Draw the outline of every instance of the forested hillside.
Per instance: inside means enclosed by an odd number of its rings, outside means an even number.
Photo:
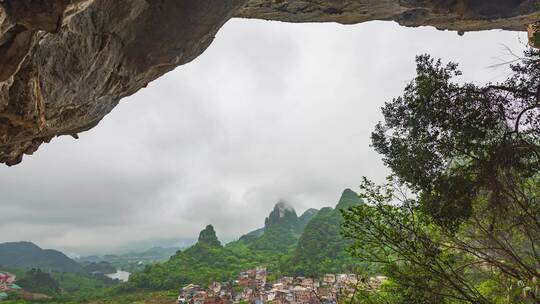
[[[157,290],[173,289],[189,283],[195,283],[205,285],[215,281],[225,281],[231,279],[240,271],[262,265],[268,268],[272,277],[289,274],[310,275],[317,275],[327,272],[353,271],[355,265],[345,250],[348,244],[340,234],[340,227],[342,219],[340,210],[360,203],[358,195],[348,188],[343,193],[335,209],[325,207],[320,211],[310,208],[299,217],[294,209],[283,201],[278,202],[265,220],[264,227],[248,233],[224,246],[218,240],[213,226],[209,225],[200,233],[198,242],[191,247],[178,253],[165,263],[148,266],[143,272],[134,274],[127,285],[131,288],[147,288]]]
[[[308,224],[300,238],[291,260],[284,268],[288,268],[298,275],[314,277],[319,277],[327,273],[337,273],[345,271],[356,273],[357,262],[346,252],[347,247],[350,243],[340,234],[343,219],[340,211],[355,205],[361,204],[362,202],[356,193],[347,188],[343,193],[335,209],[327,207],[320,210]]]

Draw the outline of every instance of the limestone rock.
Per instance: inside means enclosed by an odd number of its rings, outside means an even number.
[[[535,0],[250,0],[236,15],[245,18],[253,18],[291,22],[336,22],[344,24],[352,24],[375,20],[392,20],[406,26],[416,26],[429,25],[441,29],[447,29],[459,31],[474,31],[492,29],[525,30],[526,24],[540,18]]]
[[[203,243],[209,246],[214,247],[220,247],[222,246],[216,235],[216,233],[213,226],[211,225],[207,225],[204,230],[201,231],[198,238],[198,243]]]
[[[535,6],[535,0],[181,0],[0,0],[0,162],[12,165],[19,163],[24,154],[33,154],[41,144],[61,135],[73,135],[91,129],[118,104],[123,97],[131,95],[165,73],[196,58],[209,46],[220,27],[232,17],[255,18],[293,22],[336,22],[347,24],[376,20],[393,20],[407,26],[431,25],[441,29],[464,31],[496,29],[526,30],[527,25],[540,20],[540,14]]]

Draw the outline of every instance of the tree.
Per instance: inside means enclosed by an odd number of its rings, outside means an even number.
[[[403,95],[383,107],[384,121],[377,125],[372,135],[373,145],[393,172],[393,177],[386,186],[377,186],[367,180],[362,185],[362,196],[368,204],[345,211],[344,234],[357,241],[351,250],[355,256],[381,265],[392,281],[388,288],[398,286],[397,290],[424,303],[466,302],[471,303],[493,303],[502,297],[510,303],[535,303],[539,301],[540,258],[538,244],[540,232],[540,60],[536,51],[528,51],[523,59],[511,68],[513,73],[505,82],[480,86],[471,83],[459,84],[454,79],[462,74],[454,63],[445,65],[427,55],[417,56],[417,77],[406,87]],[[392,301],[399,302],[399,297],[394,296]]]
[[[461,74],[454,62],[445,66],[427,55],[417,56],[417,77],[406,88],[403,96],[395,99],[383,108],[385,122],[378,124],[372,138],[375,149],[384,156],[384,161],[401,181],[414,190],[422,193],[426,209],[443,224],[450,226],[471,215],[471,201],[482,191],[490,192],[491,207],[504,212],[501,177],[508,174],[514,178],[523,179],[531,177],[540,170],[540,84],[540,66],[537,53],[529,52],[522,63],[512,66],[514,74],[502,84],[490,84],[480,87],[472,83],[460,84],[451,80]]]

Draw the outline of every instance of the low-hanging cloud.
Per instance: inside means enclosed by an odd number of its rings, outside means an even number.
[[[11,168],[0,168],[0,241],[30,240],[42,246],[81,254],[111,252],[139,246],[172,245],[193,240],[204,225],[213,223],[221,240],[231,240],[252,229],[262,226],[265,217],[277,200],[284,197],[301,212],[309,207],[334,206],[343,188],[355,188],[364,175],[381,182],[387,172],[377,154],[369,147],[372,128],[381,117],[380,108],[384,102],[400,94],[404,86],[414,75],[414,55],[427,52],[444,59],[461,62],[467,79],[493,80],[507,75],[506,69],[493,70],[486,67],[497,63],[504,52],[500,45],[504,44],[515,50],[523,49],[523,35],[498,31],[466,34],[463,38],[452,32],[442,32],[429,28],[403,28],[393,23],[375,22],[352,26],[332,24],[290,24],[249,20],[232,20],[223,28],[210,48],[192,63],[178,68],[135,95],[126,99],[94,129],[81,135],[79,141],[65,136],[43,146],[34,156],[26,157],[21,165]]]

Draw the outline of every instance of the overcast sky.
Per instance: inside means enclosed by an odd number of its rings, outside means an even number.
[[[263,224],[264,218],[281,197],[289,201],[300,213],[310,207],[334,206],[344,188],[356,189],[363,175],[381,182],[388,172],[370,146],[369,135],[377,121],[381,119],[380,108],[384,102],[399,95],[414,75],[414,55],[424,53],[461,63],[465,80],[494,81],[509,74],[505,68],[488,68],[507,57],[503,44],[519,53],[524,47],[525,35],[513,32],[494,31],[468,34],[460,38],[455,32],[443,32],[430,28],[405,28],[389,22],[375,22],[351,26],[332,24],[291,24],[251,20],[231,20],[219,33],[215,41],[205,53],[190,64],[178,68],[135,95],[126,99],[94,129],[81,135],[79,140],[66,137],[55,139],[17,167],[0,167],[0,241],[32,241],[43,247],[81,254],[113,252],[156,245],[172,246],[194,239],[206,224],[213,223],[221,240],[231,240]]]

